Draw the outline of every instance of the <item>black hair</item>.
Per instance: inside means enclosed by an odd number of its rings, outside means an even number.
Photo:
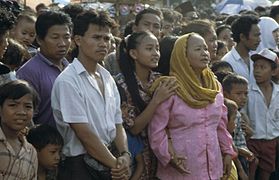
[[[221,25],[216,28],[216,33],[218,37],[222,31],[226,29],[230,29],[231,31],[231,27],[228,25]]]
[[[189,33],[194,32],[198,34],[204,38],[209,32],[211,32],[212,28],[214,31],[215,27],[215,24],[209,20],[205,19],[197,19],[199,20],[194,20],[190,22],[185,26],[183,27],[182,32],[184,34],[185,34]]]
[[[67,14],[71,17],[72,21],[74,21],[77,16],[84,11],[84,8],[79,4],[69,4],[65,6],[62,9],[63,12]]]
[[[162,14],[162,12],[158,9],[150,8],[146,8],[148,9],[145,9],[141,11],[136,15],[135,20],[135,24],[136,26],[140,24],[139,23],[142,18],[144,14],[153,14],[158,16],[161,20],[163,19]]]
[[[213,63],[212,64],[211,69],[213,73],[219,72],[217,71],[221,68],[231,68],[232,70],[233,71],[234,71],[233,68],[228,62],[224,61],[217,61]]]
[[[123,35],[124,37],[128,36],[128,35],[133,33],[133,27],[135,23],[133,20],[131,21],[130,21],[126,24]]]
[[[274,19],[279,13],[279,5],[275,6],[272,6],[270,12],[269,16]]]
[[[56,128],[46,124],[41,124],[43,125],[38,125],[33,127],[30,129],[28,134],[26,137],[28,142],[30,143],[39,151],[46,147],[48,144],[57,145],[63,146],[64,144],[63,138]]]
[[[234,73],[230,73],[232,74],[229,74],[223,79],[222,84],[224,92],[226,92],[230,93],[234,84],[241,85],[247,85],[248,87],[248,80],[242,76],[238,75]]]
[[[37,12],[41,9],[45,9],[44,8],[48,9],[48,7],[43,3],[39,3],[35,8],[35,9]]]
[[[0,6],[0,37],[1,37],[12,28],[15,22],[15,15],[14,17],[13,13],[9,12],[7,9]]]
[[[0,7],[4,8],[5,9],[9,12],[11,12],[16,18],[18,15],[22,10],[22,8],[18,2],[13,0],[14,1],[10,0],[1,0],[0,3]]]
[[[37,93],[28,83],[28,82],[21,80],[15,80],[4,84],[0,87],[0,106],[2,107],[6,99],[19,99],[27,94],[31,94],[32,96],[33,108],[35,112],[39,102],[39,97]]]
[[[163,75],[169,76],[170,66],[170,61],[171,55],[175,42],[178,38],[177,36],[167,36],[162,39],[161,40],[159,44],[160,44],[160,50],[161,54],[157,69],[156,67],[155,70],[155,71],[159,72]]]
[[[139,93],[139,90],[135,74],[135,64],[134,59],[130,56],[129,51],[137,48],[141,41],[143,39],[148,36],[154,36],[152,33],[143,31],[141,32],[135,32],[130,35],[127,40],[127,42],[126,43],[124,39],[120,44],[120,55],[119,66],[125,78],[125,82],[127,85],[128,90],[131,95],[132,99],[132,101],[134,104],[139,110],[141,112],[145,109],[146,105],[146,104],[141,97]]]
[[[62,12],[58,11],[45,11],[39,15],[35,24],[36,33],[39,38],[43,40],[47,34],[49,29],[53,26],[58,25],[64,25],[68,26],[71,31],[72,27],[72,22],[70,16]]]
[[[91,10],[87,10],[82,13],[78,15],[74,21],[74,24],[73,35],[78,35],[83,36],[88,29],[89,25],[92,24],[97,25],[101,27],[109,27],[111,28],[115,26],[114,20],[109,17],[108,13],[107,13],[103,11],[98,12]]]
[[[234,15],[229,15],[225,20],[225,24],[231,26],[234,21],[240,17],[240,15],[238,14]]]
[[[258,17],[253,15],[245,15],[241,16],[232,23],[231,28],[232,32],[232,36],[235,42],[238,43],[240,42],[240,34],[243,34],[247,39],[249,36],[249,34],[251,30],[252,26],[253,25],[257,25],[259,22],[260,21]]]
[[[12,39],[9,39],[9,44],[5,53],[1,61],[2,62],[7,65],[10,66],[15,66],[16,70],[22,63],[24,59],[25,60],[31,58],[27,50],[27,49],[23,48],[25,47],[17,41]]]

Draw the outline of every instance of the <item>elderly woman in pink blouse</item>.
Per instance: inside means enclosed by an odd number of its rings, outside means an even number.
[[[226,129],[227,117],[227,113],[220,85],[208,67],[210,56],[204,39],[199,34],[191,33],[180,37],[176,42],[172,53],[170,65],[170,75],[176,76],[178,85],[177,94],[172,96],[158,107],[149,126],[149,139],[151,147],[159,162],[157,169],[157,174],[158,178],[167,180],[171,179],[180,180],[198,180],[219,179],[223,176],[229,176],[231,168],[231,160],[235,153],[232,147],[232,138]],[[154,83],[152,89],[156,87],[165,78],[161,78]]]

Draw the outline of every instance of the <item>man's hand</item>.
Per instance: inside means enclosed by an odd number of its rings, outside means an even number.
[[[117,158],[116,168],[112,168],[111,170],[112,178],[114,180],[122,179],[120,180],[128,180],[130,175],[130,167],[129,169],[130,161],[130,156],[129,156],[126,154],[123,155]]]

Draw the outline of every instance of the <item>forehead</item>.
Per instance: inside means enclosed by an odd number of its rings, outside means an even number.
[[[70,34],[70,28],[66,25],[55,25],[53,26],[52,26],[48,29],[47,34],[47,35],[52,34]]]
[[[86,30],[85,35],[88,34],[94,34],[103,35],[110,36],[111,29],[107,26],[101,26],[94,24],[90,24],[88,27],[87,32]]]
[[[258,24],[253,24],[251,27],[250,33],[260,33],[260,28]]]
[[[232,91],[244,91],[248,90],[248,85],[243,83],[232,83]]]
[[[159,16],[155,15],[156,14],[147,13],[145,15],[144,13],[140,21],[139,20],[139,24],[141,22],[147,22],[155,24],[160,24],[161,21]]]
[[[201,36],[197,35],[193,35],[189,37],[188,42],[188,47],[191,47],[201,45],[205,45],[206,44],[205,41]]]

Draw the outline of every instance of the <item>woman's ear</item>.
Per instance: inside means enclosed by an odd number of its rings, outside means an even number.
[[[137,51],[135,49],[131,49],[129,52],[129,54],[135,61],[137,59],[138,55]]]

